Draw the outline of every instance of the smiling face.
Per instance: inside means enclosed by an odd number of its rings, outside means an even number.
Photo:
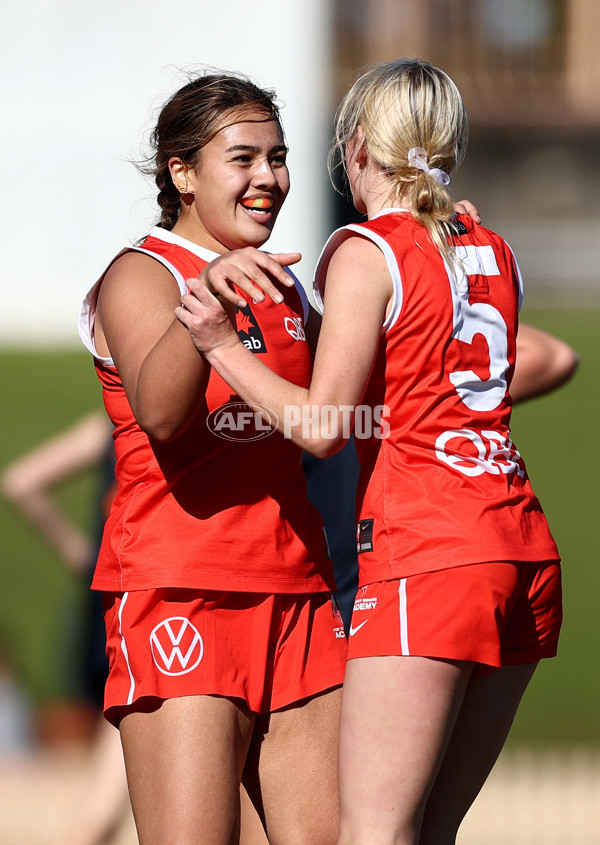
[[[178,188],[188,192],[182,203],[180,218],[172,231],[218,253],[247,246],[261,247],[270,235],[276,219],[289,190],[289,177],[286,161],[287,152],[280,124],[263,111],[253,109],[230,114],[224,118],[223,127],[200,151],[200,161],[195,170],[187,166],[179,159],[175,158],[168,162],[173,180]]]

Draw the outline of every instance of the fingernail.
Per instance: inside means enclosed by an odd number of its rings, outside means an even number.
[[[284,298],[282,294],[278,293],[277,293],[273,296],[273,300],[278,304],[280,304],[283,300]]]

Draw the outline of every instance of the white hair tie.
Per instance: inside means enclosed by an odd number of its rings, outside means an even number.
[[[411,148],[408,153],[408,161],[409,165],[421,170],[435,179],[435,181],[444,186],[448,185],[450,181],[450,176],[445,172],[438,168],[430,168],[427,163],[428,157],[426,150],[422,148],[418,147],[416,148]]]

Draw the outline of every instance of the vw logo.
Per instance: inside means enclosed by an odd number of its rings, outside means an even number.
[[[203,642],[200,633],[185,617],[171,617],[158,624],[150,634],[150,645],[154,663],[162,674],[174,676],[181,675],[188,673],[198,666],[203,656]]]

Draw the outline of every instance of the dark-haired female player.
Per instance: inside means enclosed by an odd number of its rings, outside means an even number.
[[[107,410],[115,427],[117,494],[106,526],[93,584],[104,596],[110,670],[106,687],[105,714],[120,729],[134,814],[141,845],[204,843],[233,845],[239,838],[239,788],[242,780],[273,843],[324,845],[335,842],[337,827],[337,729],[346,647],[342,622],[331,596],[335,585],[320,516],[307,499],[300,449],[277,433],[265,437],[263,427],[202,358],[173,312],[186,294],[185,278],[200,276],[229,302],[236,325],[248,348],[282,376],[308,386],[311,368],[307,299],[285,266],[300,259],[297,254],[273,257],[257,250],[267,240],[289,189],[285,141],[274,96],[238,74],[206,74],[183,86],[162,109],[154,134],[153,172],[160,191],[161,222],[139,246],[119,253],[87,298],[82,319],[82,337],[95,358]]]

